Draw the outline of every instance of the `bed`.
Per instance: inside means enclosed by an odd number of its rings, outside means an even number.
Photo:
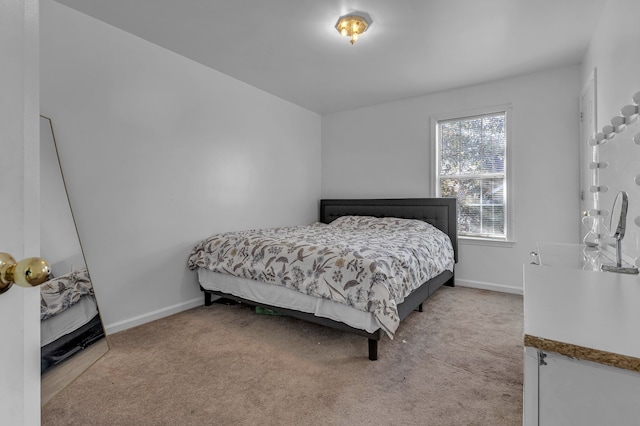
[[[413,199],[324,199],[320,201],[320,222],[307,227],[291,227],[218,234],[201,241],[193,248],[188,263],[190,269],[196,269],[206,306],[210,306],[215,296],[259,307],[368,338],[369,360],[378,359],[378,342],[385,333],[392,339],[401,321],[415,310],[422,311],[422,303],[443,285],[454,286],[454,265],[457,261],[456,199],[450,198],[417,198]],[[290,238],[299,239],[283,241],[279,239],[283,232]]]
[[[104,333],[99,315],[92,285],[86,268],[82,268],[51,279],[40,287],[41,301],[41,374],[45,372],[52,367],[59,364],[103,337]]]

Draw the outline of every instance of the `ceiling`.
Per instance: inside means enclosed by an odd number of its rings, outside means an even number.
[[[61,3],[307,109],[323,114],[471,85],[550,68],[580,63],[607,0],[262,0],[56,0]],[[366,12],[374,21],[367,31],[353,46],[336,31],[334,26],[339,16],[355,11]]]

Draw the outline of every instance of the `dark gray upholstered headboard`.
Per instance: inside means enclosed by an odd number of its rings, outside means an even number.
[[[454,249],[456,263],[458,258],[456,198],[413,198],[409,199],[322,199],[320,203],[320,222],[329,223],[341,216],[352,215],[383,217],[393,217],[422,220],[431,224],[449,235]]]

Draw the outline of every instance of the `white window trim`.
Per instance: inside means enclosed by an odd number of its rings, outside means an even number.
[[[493,106],[467,110],[433,116],[431,118],[431,155],[430,192],[436,197],[440,197],[440,190],[437,184],[439,177],[439,172],[438,161],[439,157],[438,146],[438,121],[460,119],[468,117],[501,113],[505,114],[507,144],[506,145],[506,192],[507,198],[505,218],[506,238],[494,238],[470,236],[459,236],[459,242],[472,245],[511,246],[515,244],[514,222],[513,220],[515,207],[514,190],[513,166],[512,157],[514,144],[512,138],[513,117],[512,116],[513,108],[511,104],[504,104]]]

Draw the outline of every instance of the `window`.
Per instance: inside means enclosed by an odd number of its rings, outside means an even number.
[[[464,237],[507,241],[508,232],[507,177],[507,153],[508,135],[507,128],[508,112],[505,108],[500,110],[473,115],[442,118],[435,120],[436,140],[436,195],[443,197],[455,197],[458,201],[458,235]]]

